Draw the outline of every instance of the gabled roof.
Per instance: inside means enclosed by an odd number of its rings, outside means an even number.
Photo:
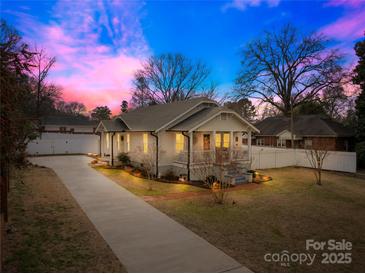
[[[61,115],[59,116],[47,116],[41,117],[41,124],[44,125],[68,125],[91,126],[89,127],[98,125],[98,121],[90,120],[87,117],[81,116]]]
[[[254,130],[258,132],[258,129],[245,120],[234,111],[230,109],[223,107],[215,107],[213,108],[206,108],[190,116],[189,118],[182,121],[169,128],[169,130],[178,131],[189,131],[193,130],[216,116],[221,113],[230,113],[234,115],[243,122],[245,123]]]
[[[303,115],[294,117],[294,134],[299,136],[338,137],[351,137],[355,135],[352,129],[346,127],[341,124],[326,117],[319,115]],[[256,126],[261,132],[257,135],[266,136],[276,136],[280,133],[286,130],[290,131],[290,117],[280,116],[275,117],[271,117],[267,118],[262,121],[257,123]]]
[[[217,106],[217,103],[214,101],[204,97],[199,97],[201,98],[196,98],[185,101],[180,101],[167,104],[162,104],[145,107],[136,109],[132,111],[119,116],[118,118],[120,119],[128,126],[129,130],[136,131],[157,131],[162,129],[173,123],[186,114],[191,111],[194,111],[194,108],[200,105],[204,104],[213,105]]]
[[[117,119],[113,119],[113,120],[101,120],[96,130],[97,131],[101,128],[99,127],[103,127],[105,131],[112,132],[119,132],[124,131],[128,129],[121,121]]]

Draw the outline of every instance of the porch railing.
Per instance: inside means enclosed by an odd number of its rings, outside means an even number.
[[[218,150],[215,151],[211,150],[204,150],[198,151],[196,150],[192,152],[192,163],[198,164],[201,163],[226,163],[232,161],[243,161],[248,160],[248,149],[238,148],[240,149],[234,148],[236,149]],[[188,151],[181,151],[177,156],[175,162],[182,163],[187,163],[188,159]]]

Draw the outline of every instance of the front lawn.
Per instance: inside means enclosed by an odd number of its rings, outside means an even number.
[[[29,167],[21,170],[16,170],[12,177],[9,195],[9,219],[5,245],[4,272],[126,272],[117,258],[61,181],[51,169],[38,167]]]
[[[118,184],[122,186],[131,192],[138,196],[159,196],[171,194],[176,193],[183,193],[194,192],[209,191],[206,189],[186,184],[176,183],[167,183],[155,181],[152,181],[134,176],[121,169],[115,169],[103,167],[94,167],[95,169],[103,174]],[[152,186],[152,190],[149,190],[149,186],[150,182]]]
[[[228,193],[228,201],[224,206],[214,204],[210,196],[203,196],[181,200],[155,201],[149,203],[187,227],[255,272],[277,271],[284,272],[290,271],[317,272],[331,271],[340,272],[365,272],[365,180],[346,175],[330,172],[324,172],[322,187],[315,185],[312,170],[303,168],[283,168],[262,171],[266,175],[271,176],[274,180],[260,184],[255,188],[245,188]],[[313,265],[309,266],[292,263],[288,266],[282,266],[278,263],[264,261],[264,255],[268,253],[280,253],[285,250],[291,253],[314,253],[305,249],[305,243],[307,239],[326,241],[331,239],[352,241],[352,264],[321,264],[322,255],[318,253]]]

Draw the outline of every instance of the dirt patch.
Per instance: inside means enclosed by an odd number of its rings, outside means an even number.
[[[12,179],[9,200],[9,218],[7,238],[5,244],[5,259],[4,268],[5,272],[125,272],[124,268],[106,243],[55,173],[51,169],[39,167],[29,167],[25,169],[15,171]]]

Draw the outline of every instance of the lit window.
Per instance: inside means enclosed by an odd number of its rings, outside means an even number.
[[[107,133],[105,134],[106,140],[106,146],[109,150],[109,140],[110,142],[109,137],[109,133]]]
[[[120,135],[118,132],[117,137],[117,148],[119,152],[120,149]]]
[[[178,153],[183,151],[184,149],[184,136],[180,133],[176,133],[176,152]]]
[[[126,138],[127,152],[131,151],[130,150],[130,134],[128,134],[127,133]]]
[[[221,146],[221,134],[216,134],[216,139],[215,137],[216,141],[216,145],[215,143],[216,147],[216,148],[220,148]]]
[[[229,148],[230,144],[230,134],[228,133],[224,133],[223,136],[223,147],[225,148]]]
[[[145,133],[143,135],[143,151],[144,153],[148,153],[148,135],[149,134]]]

